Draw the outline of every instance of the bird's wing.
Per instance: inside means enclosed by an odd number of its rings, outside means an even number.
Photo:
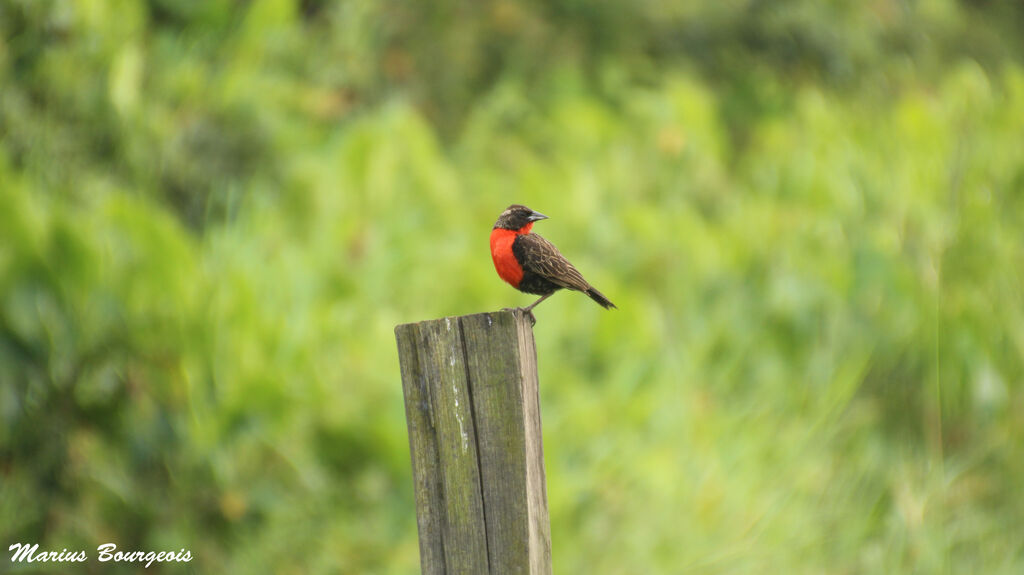
[[[514,250],[521,260],[521,264],[524,270],[541,276],[565,288],[586,292],[591,287],[576,268],[565,258],[553,244],[538,234],[530,233],[517,236],[515,243]]]

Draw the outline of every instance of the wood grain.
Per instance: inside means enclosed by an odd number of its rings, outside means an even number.
[[[551,574],[550,531],[546,496],[535,345],[530,321],[517,311],[501,311],[396,326],[411,451],[423,574]]]

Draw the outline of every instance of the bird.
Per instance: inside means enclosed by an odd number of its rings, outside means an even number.
[[[582,292],[606,309],[618,309],[611,301],[584,279],[582,275],[559,251],[551,242],[532,231],[534,223],[549,217],[522,205],[513,204],[502,212],[495,223],[490,236],[490,249],[495,268],[500,278],[521,292],[542,296],[526,308],[518,308],[530,318],[532,325],[537,322],[531,310],[561,288]]]

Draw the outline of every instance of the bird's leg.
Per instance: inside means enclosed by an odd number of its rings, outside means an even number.
[[[551,296],[554,292],[541,296],[539,299],[529,306],[524,308],[523,307],[515,308],[503,308],[503,310],[510,311],[518,311],[522,312],[529,318],[531,322],[531,326],[536,324],[536,319],[532,313],[532,309],[540,303],[545,299]]]
[[[530,319],[531,323],[531,326],[535,325],[536,320],[532,313],[528,308],[516,307],[518,308],[501,308],[504,310],[502,311],[520,312]]]
[[[551,296],[555,292],[551,292],[541,297],[531,305],[523,309],[525,312],[530,313],[532,309],[547,298]]]
[[[525,308],[520,308],[523,313],[529,318],[531,322],[531,326],[536,325],[536,319],[531,310],[544,300],[552,295],[555,292],[552,292],[541,297],[532,304]]]

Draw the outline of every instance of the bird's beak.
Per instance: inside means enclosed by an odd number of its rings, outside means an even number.
[[[532,222],[547,219],[549,217],[538,212],[534,211],[529,217],[528,215],[528,221]]]

